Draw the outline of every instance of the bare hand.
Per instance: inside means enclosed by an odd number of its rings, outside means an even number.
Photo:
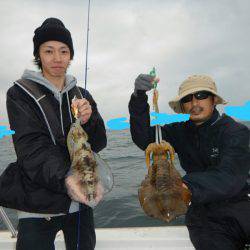
[[[71,199],[77,202],[83,203],[86,204],[88,203],[88,200],[86,196],[83,191],[82,186],[78,177],[74,175],[71,175],[66,178],[65,179],[65,183],[67,190],[67,192]]]
[[[102,200],[104,193],[104,189],[100,182],[98,182],[96,189],[96,195],[95,199],[96,205]]]
[[[189,206],[191,199],[191,193],[186,184],[184,183],[182,183],[182,199],[185,203],[188,207]]]
[[[83,124],[87,123],[91,116],[92,112],[92,108],[88,100],[84,98],[80,99],[78,99],[72,100],[71,108],[77,108],[78,110],[78,118],[80,118]]]

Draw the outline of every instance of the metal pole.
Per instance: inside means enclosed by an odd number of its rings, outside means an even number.
[[[11,222],[8,217],[6,213],[2,207],[0,207],[0,214],[5,224],[8,228],[12,235],[12,238],[16,238],[17,237],[17,233]]]

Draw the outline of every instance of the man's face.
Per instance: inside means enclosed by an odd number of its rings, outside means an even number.
[[[70,62],[70,52],[69,47],[65,44],[61,42],[55,41],[49,41],[42,44],[39,49],[39,54],[42,66],[42,71],[45,77],[47,76],[50,77],[61,77],[65,76],[66,71]]]
[[[214,110],[215,105],[214,102],[214,96],[212,95],[208,95],[207,98],[199,100],[193,95],[191,100],[188,102],[182,103],[183,113],[191,114],[190,115],[190,120],[194,122],[197,125],[199,125],[203,123],[209,119],[211,117]]]

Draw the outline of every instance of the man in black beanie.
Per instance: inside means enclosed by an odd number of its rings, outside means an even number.
[[[63,43],[67,45],[70,51],[70,58],[72,61],[74,54],[73,44],[72,40],[71,35],[68,29],[67,30],[62,22],[62,21],[56,18],[47,18],[42,24],[42,25],[35,30],[35,34],[33,38],[34,48],[33,55],[35,56],[35,60],[40,69],[42,67],[41,66],[39,58],[39,51],[40,45],[48,41],[58,41]]]
[[[17,250],[47,250],[54,249],[55,236],[59,230],[63,231],[67,250],[79,249],[92,250],[95,246],[95,234],[92,208],[88,206],[88,201],[77,176],[72,175],[70,158],[66,142],[68,132],[72,123],[75,119],[70,108],[78,108],[78,116],[81,120],[82,127],[88,135],[88,141],[93,151],[98,152],[106,146],[106,133],[103,120],[98,111],[96,103],[90,93],[77,86],[75,77],[65,73],[74,55],[73,45],[71,35],[62,22],[56,18],[48,18],[37,28],[33,39],[35,62],[41,70],[40,72],[25,70],[21,79],[17,80],[7,93],[7,110],[9,118],[10,128],[15,131],[13,138],[17,158],[17,162],[10,164],[0,178],[0,205],[18,210],[18,225]],[[78,99],[71,102],[75,95]]]

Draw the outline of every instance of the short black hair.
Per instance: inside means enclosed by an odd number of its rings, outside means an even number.
[[[42,69],[42,64],[40,58],[39,53],[38,51],[35,55],[35,58],[33,60],[34,64],[39,68],[37,69]]]

